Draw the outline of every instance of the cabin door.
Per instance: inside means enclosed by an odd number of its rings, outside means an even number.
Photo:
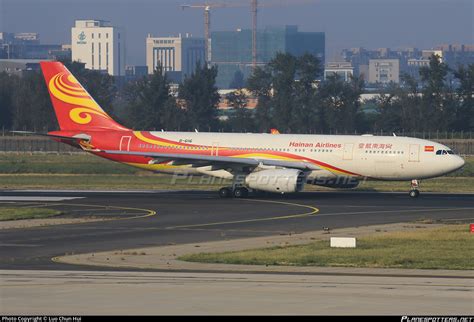
[[[219,154],[219,143],[217,142],[213,142],[211,152],[211,156],[218,156]]]
[[[353,154],[354,144],[350,143],[348,143],[344,144],[343,160],[352,160],[353,158]]]
[[[131,136],[122,136],[122,137],[120,141],[120,151],[130,151],[130,146]]]
[[[419,157],[420,145],[416,144],[412,144],[410,145],[409,154],[409,162],[419,162]]]

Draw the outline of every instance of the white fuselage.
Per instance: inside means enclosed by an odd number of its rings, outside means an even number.
[[[223,156],[237,152],[249,152],[247,158],[292,160],[296,158],[300,161],[308,162],[316,165],[319,169],[308,172],[308,178],[349,176],[361,178],[365,177],[384,180],[402,180],[423,179],[441,176],[458,169],[464,165],[464,160],[456,155],[436,151],[452,151],[447,147],[438,143],[421,139],[405,137],[364,135],[360,136],[348,135],[306,135],[214,133],[180,132],[150,132],[153,136],[173,141],[194,145],[212,147],[211,155],[218,156]],[[165,173],[176,172],[177,168],[170,167],[157,170]],[[179,171],[196,172],[195,168],[191,167],[187,168],[181,166]],[[142,148],[153,151],[153,144],[148,145],[144,144]],[[183,147],[183,154],[193,147]],[[214,175],[224,177],[221,170]],[[286,153],[286,157],[277,154]]]

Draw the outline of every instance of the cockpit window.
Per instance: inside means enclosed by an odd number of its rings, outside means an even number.
[[[455,153],[451,150],[437,150],[436,153],[436,155],[444,155],[451,154],[451,155]]]

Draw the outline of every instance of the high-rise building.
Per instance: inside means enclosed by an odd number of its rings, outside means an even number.
[[[123,29],[113,26],[108,22],[100,20],[76,20],[71,32],[72,60],[84,63],[87,69],[104,71],[113,76],[125,76],[125,39]]]
[[[183,37],[181,34],[177,37],[153,37],[149,34],[146,40],[146,60],[149,74],[152,74],[160,64],[167,75],[171,81],[179,83],[194,72],[197,64],[205,64],[205,42],[204,38],[195,38],[188,34]]]
[[[457,69],[459,65],[465,65],[474,64],[474,44],[469,45],[467,44],[447,44],[441,45],[436,47],[436,50],[442,50],[442,56],[443,62],[447,63],[452,69]]]
[[[217,86],[220,88],[228,88],[238,74],[243,75],[245,79],[251,74],[252,68],[252,30],[246,30],[238,29],[235,31],[217,31],[211,33],[211,63],[218,66]],[[289,53],[298,56],[308,53],[312,54],[318,57],[323,65],[325,61],[325,33],[321,32],[304,32],[298,31],[298,26],[285,26],[283,27],[269,27],[257,31],[257,65],[264,65],[273,59],[278,52]]]
[[[70,49],[66,48],[65,45],[55,44],[40,44],[40,38],[38,33],[14,33],[0,32],[0,59],[31,60],[43,59],[44,60],[56,59],[65,57],[66,58],[70,57]]]
[[[360,47],[358,48],[342,49],[341,55],[344,60],[351,63],[354,68],[354,75],[363,77],[366,80],[368,80],[369,66],[369,60],[374,59],[395,59],[399,60],[399,68],[401,72],[408,72],[408,60],[413,59],[418,59],[423,54],[418,48],[402,48],[393,50],[389,48],[367,49]]]
[[[398,59],[369,59],[369,74],[368,83],[380,83],[384,84],[392,82],[399,83],[400,79],[399,75],[400,73],[400,65]]]
[[[349,81],[354,75],[354,68],[353,68],[351,63],[349,62],[330,62],[326,64],[324,71],[324,79],[326,80],[328,77],[335,76],[345,81]]]

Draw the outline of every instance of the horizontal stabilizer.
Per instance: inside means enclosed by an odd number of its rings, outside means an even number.
[[[64,140],[75,141],[75,142],[83,140],[88,141],[92,138],[88,135],[84,134],[80,134],[72,136],[66,136],[58,135],[54,134],[42,133],[27,131],[10,131],[11,133],[35,136],[42,136],[56,138]]]

